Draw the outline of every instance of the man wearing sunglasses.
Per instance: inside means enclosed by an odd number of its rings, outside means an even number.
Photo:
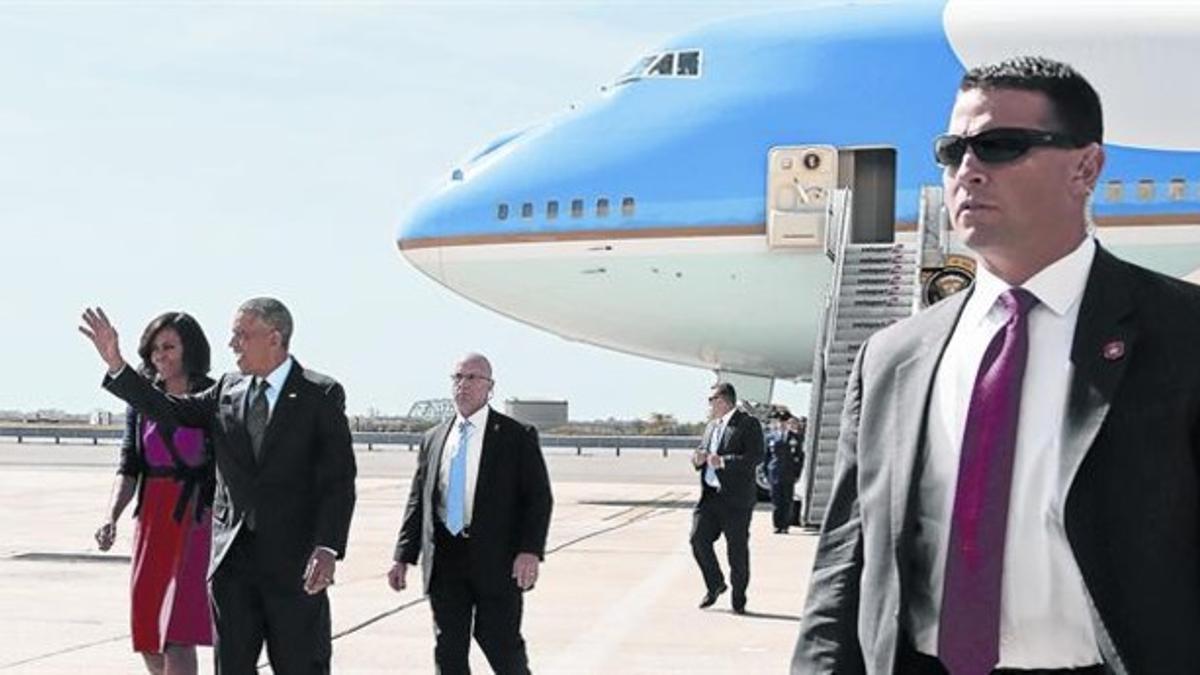
[[[527,653],[520,630],[524,592],[534,588],[544,553],[552,507],[551,488],[536,429],[493,410],[488,404],[495,384],[489,360],[480,354],[468,354],[456,364],[450,377],[456,415],[431,429],[423,439],[388,579],[390,587],[398,592],[406,587],[407,567],[422,562],[421,590],[428,595],[435,625],[435,661],[439,674],[469,673],[469,645],[473,633],[495,673],[517,675],[529,672]]]
[[[793,673],[976,675],[992,673],[1156,674],[1200,672],[1200,364],[1200,288],[1117,260],[1089,234],[1088,204],[1104,163],[1100,99],[1084,78],[1064,63],[1026,57],[972,69],[961,81],[946,133],[933,142],[953,226],[977,256],[979,273],[973,288],[872,336],[862,347],[849,380],[835,479],[792,666]]]
[[[700,609],[709,608],[732,584],[731,609],[738,615],[746,614],[747,590],[750,577],[749,532],[757,495],[755,472],[763,457],[764,439],[760,423],[754,416],[738,409],[736,389],[730,382],[721,382],[711,388],[708,395],[709,420],[699,445],[691,457],[692,465],[699,475],[701,497],[694,508],[690,541],[694,557],[701,571],[706,590],[699,604]],[[729,584],[727,584],[714,550],[714,543],[721,536],[725,536],[729,570]]]

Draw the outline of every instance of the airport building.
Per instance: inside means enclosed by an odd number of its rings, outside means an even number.
[[[504,413],[518,420],[531,425],[543,432],[568,424],[568,402],[564,400],[536,399],[521,399],[512,398],[504,400]]]

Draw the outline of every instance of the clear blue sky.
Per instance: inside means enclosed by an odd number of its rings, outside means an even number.
[[[493,358],[498,396],[569,398],[572,418],[641,417],[657,410],[689,421],[701,418],[712,373],[575,344],[495,315],[453,295],[407,266],[393,245],[399,216],[472,149],[505,132],[597,95],[598,89],[666,37],[712,19],[797,5],[793,2],[628,2],[68,3],[0,4],[0,297],[2,312],[0,409],[120,409],[99,387],[102,364],[75,327],[84,305],[102,304],[119,327],[126,358],[135,358],[136,338],[150,317],[169,309],[187,310],[199,318],[214,346],[214,372],[233,368],[227,343],[233,309],[247,296],[274,295],[289,305],[298,323],[292,350],[303,363],[344,382],[350,412],[405,412],[414,400],[447,395],[450,365],[462,352],[479,349]],[[785,401],[805,399],[803,386],[777,385]]]

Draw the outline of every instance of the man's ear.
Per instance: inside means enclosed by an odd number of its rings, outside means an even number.
[[[1078,193],[1085,196],[1093,192],[1104,167],[1106,156],[1103,146],[1098,143],[1094,143],[1084,148],[1076,165],[1072,177],[1072,184]]]

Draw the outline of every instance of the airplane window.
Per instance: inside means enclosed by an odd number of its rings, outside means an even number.
[[[599,198],[596,203],[596,216],[603,219],[609,215],[609,200],[606,198]]]
[[[1170,180],[1168,187],[1168,195],[1171,200],[1175,201],[1179,201],[1184,199],[1186,195],[1186,181],[1182,178],[1175,178]]]
[[[498,204],[497,211],[497,218],[500,220],[507,220],[509,213],[509,207],[506,203]]]
[[[557,218],[559,209],[559,203],[555,199],[546,203],[546,217],[549,221]]]
[[[641,58],[631,67],[618,77],[615,84],[619,85],[636,80],[641,78],[648,68],[656,59],[658,55],[650,55]]]
[[[522,205],[521,217],[527,219],[532,218],[533,214],[533,203],[527,202]]]
[[[656,76],[671,76],[674,71],[674,53],[668,53],[662,55],[658,61],[646,74]]]
[[[1123,189],[1124,185],[1122,181],[1118,180],[1110,180],[1107,184],[1105,192],[1107,201],[1112,202],[1118,202],[1122,200],[1123,196]]]
[[[622,201],[621,210],[622,217],[633,217],[635,210],[635,202],[633,197],[625,197]]]
[[[679,53],[676,68],[676,74],[682,76],[697,76],[699,73],[699,51],[686,51]]]
[[[584,207],[584,203],[582,199],[574,199],[571,203],[571,218],[581,218],[583,215]]]
[[[1137,188],[1137,197],[1142,201],[1153,201],[1156,196],[1156,189],[1155,182],[1151,179],[1142,179],[1138,181]]]

